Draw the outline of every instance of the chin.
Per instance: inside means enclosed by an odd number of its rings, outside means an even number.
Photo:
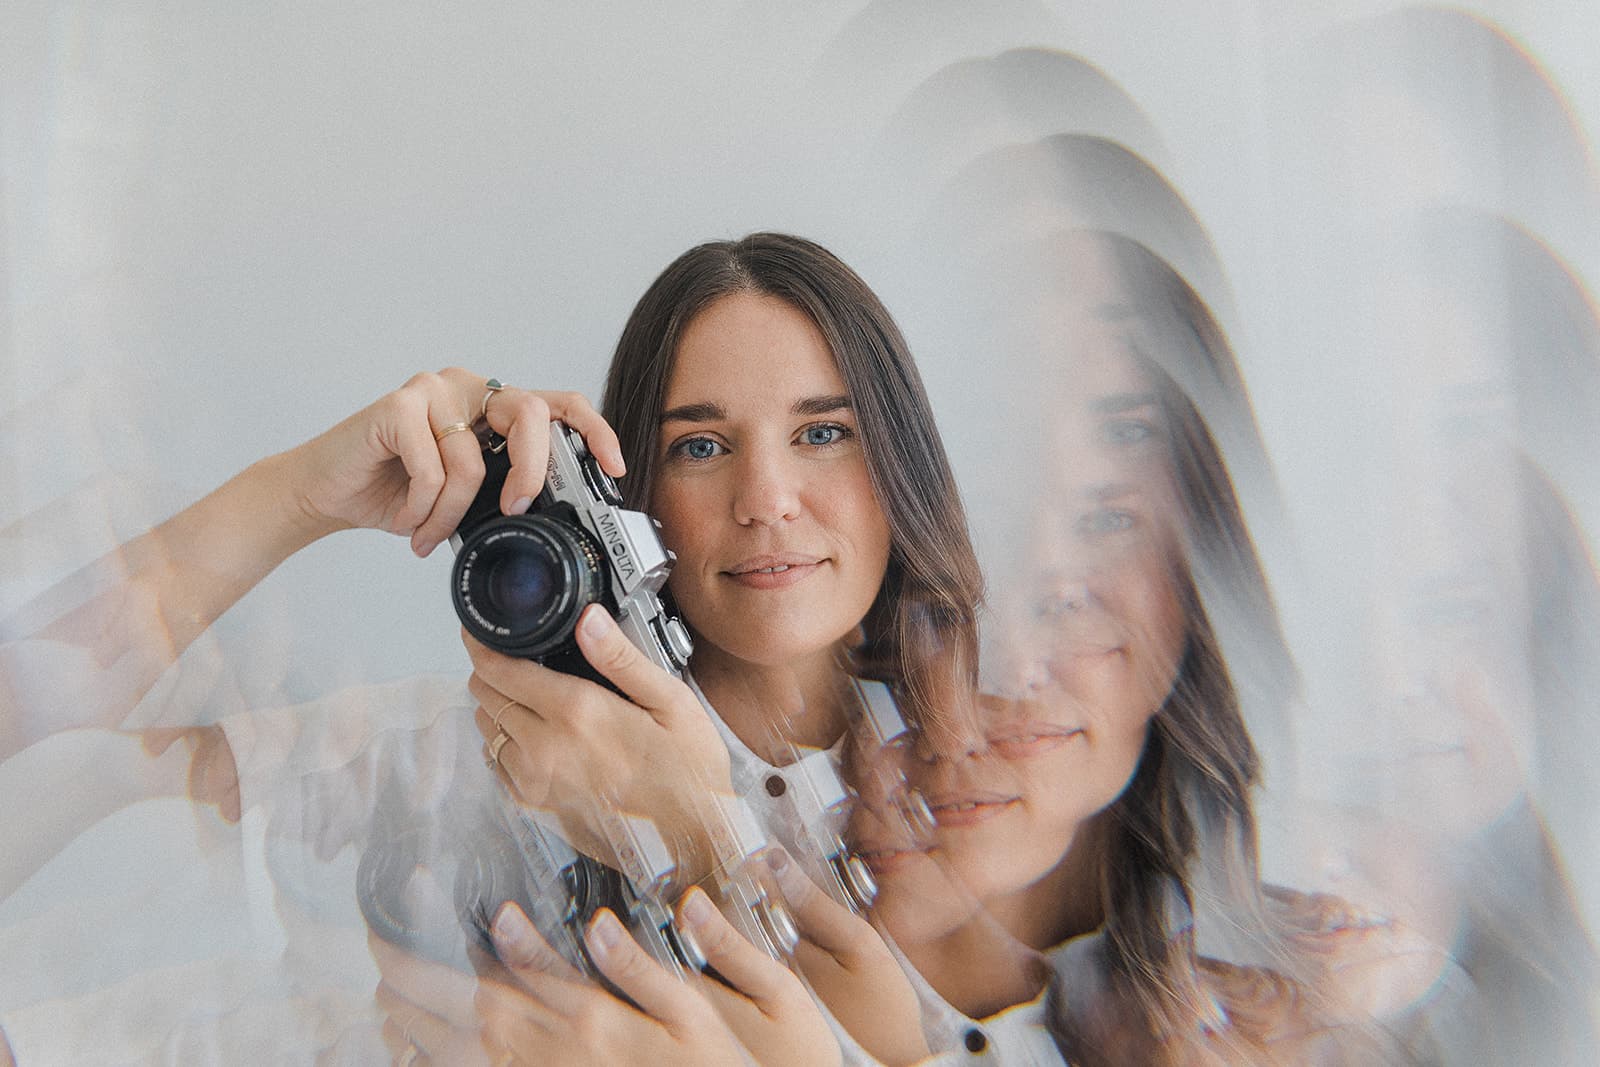
[[[820,627],[791,624],[788,619],[767,616],[759,619],[747,619],[730,626],[723,624],[716,627],[720,633],[707,634],[697,631],[697,636],[729,656],[743,662],[772,667],[804,661],[824,653],[831,653],[847,637],[854,632],[855,623],[842,630],[832,627]]]

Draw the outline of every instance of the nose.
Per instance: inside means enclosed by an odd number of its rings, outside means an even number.
[[[802,473],[796,469],[795,462],[785,451],[759,446],[745,449],[733,495],[734,518],[740,526],[771,525],[796,519],[802,511]]]
[[[918,759],[926,763],[953,762],[980,755],[987,750],[987,741],[976,712],[976,708],[964,704],[934,716],[926,716],[916,734],[913,752]]]

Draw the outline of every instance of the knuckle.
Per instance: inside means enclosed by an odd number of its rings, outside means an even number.
[[[482,453],[478,449],[462,450],[460,458],[455,462],[456,473],[471,481],[471,486],[475,488],[478,484],[482,482],[486,473],[486,467],[482,457]]]
[[[545,399],[537,394],[528,393],[522,395],[518,401],[518,408],[519,418],[526,418],[535,424],[550,421],[551,417],[551,407]]]
[[[603,669],[618,670],[625,670],[631,667],[640,659],[641,655],[635,647],[619,630],[609,636],[597,653],[600,662],[595,665]]]
[[[432,393],[445,383],[439,372],[425,371],[414,375],[407,382],[405,388],[415,393]]]

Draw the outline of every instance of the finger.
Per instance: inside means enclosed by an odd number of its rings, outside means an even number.
[[[628,933],[610,909],[602,908],[591,922],[585,934],[585,941],[595,965],[616,988],[632,999],[644,1013],[659,1021],[675,1032],[691,1029],[704,1023],[706,1005],[688,985],[669,972],[647,954]]]
[[[551,669],[533,661],[507,656],[488,648],[462,629],[463,641],[474,667],[475,676],[495,692],[514,695],[523,708],[540,721],[569,720],[586,715],[621,699],[593,681]],[[527,719],[518,719],[519,727],[531,725]],[[507,711],[507,718],[518,709]],[[491,701],[480,699],[487,707]]]
[[[482,704],[474,711],[474,723],[484,740],[486,760],[493,753],[492,768],[513,793],[521,806],[528,808],[541,806],[545,802],[553,775],[551,745],[540,734],[544,724],[536,715],[520,705],[506,706],[506,701],[502,700],[494,705],[499,712],[499,723]],[[484,683],[481,688],[490,693],[495,692]],[[503,731],[506,740],[496,740]]]
[[[514,727],[536,725],[541,718],[535,708],[528,705],[521,699],[497,687],[477,672],[468,679],[468,689],[482,707],[498,714],[501,723]],[[492,715],[490,721],[495,721]]]
[[[402,1053],[406,1045],[415,1045],[421,1052],[436,1056],[452,1044],[457,1028],[447,1020],[406,999],[385,983],[380,982],[374,995],[375,1001],[387,1017],[384,1026],[385,1041],[392,1050]],[[391,1026],[398,1041],[391,1043]]]
[[[802,938],[841,962],[858,957],[865,947],[880,937],[869,923],[836,901],[813,882],[781,846],[768,849],[766,858]]]
[[[504,389],[494,393],[484,410],[489,426],[505,438],[511,465],[501,492],[500,505],[503,514],[524,514],[543,488],[549,460],[552,412],[543,394],[519,389]]]
[[[414,1005],[426,1005],[429,1011],[455,1026],[472,1027],[476,1018],[474,1007],[477,979],[445,965],[416,957],[369,932],[368,945],[385,985],[395,994]]]
[[[553,947],[516,903],[507,900],[499,909],[491,926],[491,934],[498,959],[509,971],[520,979],[526,972],[535,972],[570,981],[579,981],[582,977],[575,967]]]
[[[444,483],[435,497],[429,514],[413,533],[412,540],[414,552],[425,557],[454,531],[472,503],[484,480],[485,467],[481,449],[474,434],[463,431],[448,434],[435,442],[445,473]],[[449,416],[436,414],[434,419],[441,419]]]
[[[792,995],[798,988],[797,980],[790,970],[756,947],[736,929],[717,909],[702,890],[697,887],[685,894],[678,906],[678,920],[694,937],[704,953],[708,964],[731,985],[736,992],[753,1001],[765,1012],[775,1009],[778,1001]]]
[[[559,420],[580,433],[586,445],[604,471],[614,477],[621,477],[626,474],[626,467],[618,437],[611,426],[582,394],[574,392],[548,392],[542,394],[549,406],[550,419]]]
[[[414,391],[401,390],[396,396],[395,405],[388,417],[390,421],[385,447],[399,457],[408,477],[406,503],[393,519],[395,532],[413,534],[412,548],[416,553],[418,546],[414,533],[431,512],[438,495],[445,483],[444,465],[428,419],[427,402]]]
[[[577,628],[577,642],[586,659],[598,672],[663,725],[668,725],[684,705],[682,701],[688,691],[683,682],[649,659],[631,642],[602,605],[594,604],[584,610]],[[698,714],[699,703],[689,698]]]

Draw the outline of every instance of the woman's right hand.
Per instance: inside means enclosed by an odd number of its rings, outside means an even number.
[[[889,1066],[918,1063],[931,1055],[922,1026],[920,1004],[911,980],[875,927],[820,889],[781,847],[768,851],[767,860],[802,939],[795,949],[795,963],[817,996],[854,1040],[878,1061]]]
[[[613,430],[582,394],[502,388],[490,391],[483,377],[455,367],[416,375],[404,385],[287,454],[295,502],[320,534],[346,528],[372,528],[409,536],[414,553],[425,557],[452,533],[472,501],[485,475],[481,447],[475,433],[458,431],[436,436],[441,430],[486,419],[490,428],[506,438],[512,464],[500,497],[501,510],[508,515],[525,511],[542,487],[548,460],[550,421],[560,420],[579,432],[604,470],[616,478],[625,472],[620,445]]]
[[[840,1051],[826,1022],[794,975],[743,939],[699,890],[691,890],[678,907],[678,922],[695,935],[722,981],[693,973],[681,979],[668,972],[630,936],[609,910],[602,910],[583,935],[592,961],[611,983],[634,1001],[631,1005],[583,977],[553,949],[515,904],[504,905],[492,925],[498,963],[487,965],[493,976],[475,977],[406,954],[375,938],[369,938],[383,978],[376,999],[387,1015],[383,1036],[398,1064],[534,1064],[697,1063],[741,1067],[751,1061],[780,1067],[838,1067]]]

